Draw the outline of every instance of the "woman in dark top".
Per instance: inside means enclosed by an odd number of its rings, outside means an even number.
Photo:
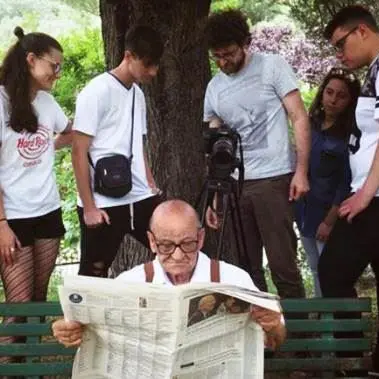
[[[360,90],[359,80],[350,72],[342,68],[333,68],[325,77],[311,106],[309,114],[311,125],[311,139],[312,143],[310,156],[309,175],[310,190],[307,195],[296,203],[296,219],[299,229],[302,243],[308,258],[308,262],[314,278],[315,294],[318,298],[321,294],[318,278],[317,267],[320,254],[338,216],[337,212],[339,205],[349,192],[350,188],[350,171],[348,157],[348,141],[352,130],[355,126],[355,109]]]

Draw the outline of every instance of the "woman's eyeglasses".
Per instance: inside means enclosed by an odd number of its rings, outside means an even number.
[[[62,68],[62,64],[58,62],[56,62],[46,57],[42,56],[43,57],[38,57],[41,59],[46,61],[50,63],[53,69],[54,73],[55,74],[59,74],[61,72]]]

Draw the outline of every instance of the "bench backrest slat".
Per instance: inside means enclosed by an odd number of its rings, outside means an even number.
[[[371,363],[370,357],[364,357],[358,360],[355,358],[307,358],[299,359],[291,358],[283,359],[277,358],[267,359],[265,362],[265,371],[269,372],[274,371],[293,371],[297,370],[306,371],[320,371],[320,368],[325,371],[329,370],[332,371],[342,370],[340,371],[351,370],[355,370],[370,369]]]
[[[0,324],[0,336],[43,336],[51,334],[51,328],[50,324],[38,324],[34,325],[26,323],[24,324]]]
[[[292,338],[287,340],[285,344],[280,348],[280,351],[293,352],[297,351],[320,352],[350,351],[369,351],[371,347],[371,342],[369,339],[365,338],[328,339],[318,338],[310,338],[296,339]]]
[[[14,343],[12,344],[0,344],[0,356],[42,356],[65,355],[73,355],[77,349],[66,348],[62,345],[58,343]]]
[[[329,332],[352,331],[370,331],[372,326],[372,322],[370,318],[364,318],[360,319],[353,319],[343,320],[339,319],[327,320],[286,320],[286,327],[293,332]]]
[[[62,310],[59,302],[31,302],[29,303],[0,303],[0,316],[26,316],[30,317],[35,316],[62,316]]]
[[[285,299],[281,300],[281,304],[285,312],[297,312],[295,313],[304,312],[340,312],[338,311],[346,312],[371,312],[371,299],[369,298],[346,299],[342,298],[341,299],[329,298],[314,298],[310,299],[306,299],[306,301],[302,301],[299,299]]]
[[[0,365],[0,375],[2,376],[9,375],[20,376],[24,377],[26,375],[30,376],[55,375],[71,375],[72,371],[72,362],[56,362],[52,363],[44,362],[43,363],[37,362],[29,364],[21,363],[17,363],[5,365]]]

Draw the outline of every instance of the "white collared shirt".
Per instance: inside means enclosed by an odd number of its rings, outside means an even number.
[[[250,276],[247,272],[236,266],[220,261],[220,283],[234,285],[252,290],[259,291],[253,282]],[[193,274],[190,281],[192,283],[211,283],[210,270],[210,264],[211,260],[204,253],[199,252],[197,263]],[[146,280],[144,268],[144,265],[142,264],[120,274],[115,280],[121,280],[127,282],[145,282]],[[153,262],[154,270],[153,284],[165,284],[170,286],[174,286],[171,282],[157,258],[155,258]]]

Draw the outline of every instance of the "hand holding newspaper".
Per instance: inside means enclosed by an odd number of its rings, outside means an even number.
[[[171,287],[161,285],[124,283],[108,279],[75,276],[64,279],[64,285],[60,287],[59,293],[65,319],[86,324],[83,340],[75,359],[72,379],[83,379],[111,378],[118,379],[180,379],[263,378],[263,332],[260,326],[253,322],[249,311],[251,303],[280,313],[280,306],[276,296],[252,291],[235,286],[215,283],[188,284]]]

